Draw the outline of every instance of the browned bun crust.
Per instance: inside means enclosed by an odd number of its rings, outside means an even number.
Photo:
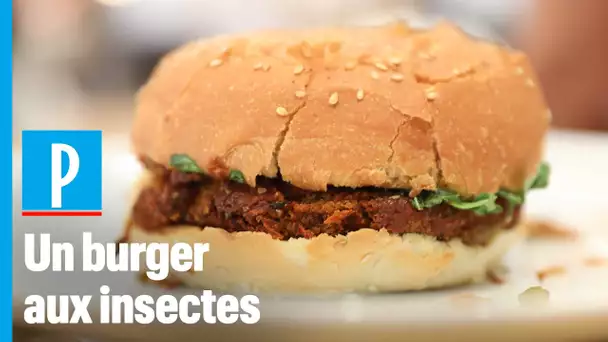
[[[445,22],[428,31],[414,31],[400,24],[371,28],[349,28],[296,31],[278,31],[217,38],[192,43],[175,51],[163,60],[138,96],[133,134],[134,151],[166,165],[174,153],[188,153],[204,170],[214,158],[221,158],[229,168],[241,170],[248,183],[254,186],[256,175],[275,177],[279,169],[284,180],[302,188],[323,190],[329,185],[356,187],[371,186],[422,189],[448,187],[465,194],[497,191],[501,187],[521,189],[525,179],[533,174],[540,160],[544,136],[549,124],[549,113],[527,59],[521,53],[472,39]]]
[[[510,246],[523,236],[521,229],[497,229],[493,240],[486,246],[467,246],[458,239],[442,242],[428,236],[416,234],[392,235],[383,230],[361,229],[344,236],[331,237],[325,234],[309,239],[276,240],[267,234],[259,232],[245,232],[229,233],[220,228],[185,226],[174,226],[158,232],[151,232],[132,225],[127,234],[127,242],[146,243],[209,243],[210,251],[204,255],[204,270],[200,272],[174,272],[170,274],[171,278],[192,287],[229,291],[290,293],[299,292],[384,292],[429,289],[481,281],[485,280],[488,271],[500,264],[500,259]]]

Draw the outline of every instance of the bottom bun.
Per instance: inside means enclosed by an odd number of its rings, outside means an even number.
[[[431,237],[418,234],[392,235],[383,230],[361,229],[344,236],[331,236],[324,234],[311,239],[292,239],[285,241],[273,239],[268,234],[257,232],[241,232],[229,233],[222,229],[209,227],[179,226],[168,228],[161,232],[150,232],[132,225],[129,230],[128,242],[161,243],[209,243],[210,251],[204,255],[204,270],[200,272],[173,272],[170,277],[188,286],[222,291],[243,292],[386,292],[429,289],[480,281],[485,279],[487,271],[497,265],[509,247],[523,236],[522,228],[496,229],[494,238],[485,246],[467,246],[458,239],[443,242]]]

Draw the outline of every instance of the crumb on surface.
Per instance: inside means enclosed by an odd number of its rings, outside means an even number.
[[[549,291],[540,286],[532,286],[527,289],[518,296],[518,299],[521,306],[531,307],[534,306],[543,306],[549,304],[550,295]]]
[[[538,280],[542,282],[543,281],[547,278],[553,276],[561,275],[566,273],[566,268],[562,266],[551,266],[540,270],[536,273]]]
[[[557,223],[555,222],[544,220],[530,220],[523,223],[526,230],[528,238],[540,238],[557,239],[572,240],[576,239],[578,235],[577,232],[573,229]]]
[[[499,272],[495,270],[490,270],[486,273],[486,277],[488,281],[494,284],[500,285],[505,283],[506,281],[506,274]]]
[[[583,261],[586,266],[595,267],[608,266],[608,258],[594,257],[589,257],[591,258],[587,258]]]

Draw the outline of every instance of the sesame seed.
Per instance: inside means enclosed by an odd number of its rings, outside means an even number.
[[[304,98],[306,96],[306,92],[303,90],[299,90],[295,92],[295,96],[298,98]]]
[[[535,82],[531,79],[530,78],[526,79],[526,85],[530,87],[534,87],[535,86]]]
[[[389,63],[396,66],[401,64],[402,61],[401,58],[397,57],[393,57],[389,58]]]
[[[271,66],[270,64],[267,64],[263,65],[263,70],[265,71],[269,71],[271,67]]]
[[[399,73],[394,73],[396,74],[392,74],[390,78],[392,81],[399,82],[403,81],[404,77],[403,75]]]
[[[388,68],[384,63],[378,62],[376,64],[375,62],[375,67],[380,70],[385,71],[389,70],[388,69]]]
[[[456,68],[455,67],[452,71],[453,74],[455,75],[459,75],[463,72],[460,69]]]
[[[431,101],[436,99],[438,97],[438,93],[436,91],[434,87],[430,87],[425,90],[426,98]]]
[[[371,55],[366,53],[364,53],[358,57],[358,62],[361,64],[370,64]]]
[[[347,70],[352,70],[356,68],[357,63],[354,61],[349,61],[351,62],[347,62],[344,67],[346,71]]]
[[[233,51],[232,47],[225,47],[222,51],[222,57],[230,57],[232,54],[232,49]]]
[[[263,64],[260,62],[258,63],[256,63],[253,67],[254,70],[261,70],[263,68]]]
[[[297,65],[294,69],[294,74],[297,75],[301,74],[304,70],[304,66],[302,65]]]
[[[425,60],[429,60],[433,58],[432,57],[429,53],[425,52],[419,52],[418,55],[418,57]]]
[[[339,93],[335,92],[331,94],[329,98],[329,103],[332,107],[333,106],[337,105],[339,99],[338,94]]]
[[[379,75],[376,71],[372,70],[370,74],[371,78],[376,80],[379,79]]]
[[[221,59],[213,59],[209,64],[210,67],[216,67],[220,66],[223,62]]]
[[[373,254],[371,253],[367,253],[361,258],[360,262],[363,263],[364,263],[370,260],[373,256]],[[372,286],[374,285],[370,285],[370,287]]]
[[[481,128],[480,126],[480,130],[483,137],[486,138],[488,137],[489,133],[487,128],[482,126]]]
[[[278,114],[280,116],[288,116],[289,114],[289,113],[286,108],[282,107],[277,107],[276,110],[276,114]]]
[[[359,101],[363,100],[363,99],[365,95],[363,89],[358,89],[356,95],[357,100],[359,100]]]
[[[301,52],[304,57],[308,58],[312,57],[312,46],[307,42],[302,42],[301,47]]]
[[[523,75],[524,71],[522,67],[517,67],[515,70],[516,74],[519,75]]]
[[[326,46],[327,51],[328,51],[331,53],[337,53],[341,48],[341,43],[337,42],[332,42],[327,45]]]

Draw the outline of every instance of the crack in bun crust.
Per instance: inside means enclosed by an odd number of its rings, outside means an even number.
[[[273,178],[280,172],[283,179],[298,187],[322,191],[329,185],[353,187],[371,186],[419,190],[447,187],[463,194],[493,193],[502,188],[520,190],[526,178],[533,175],[540,161],[544,136],[549,124],[549,115],[535,75],[526,57],[519,52],[471,39],[450,24],[443,23],[429,30],[417,31],[400,24],[379,27],[260,32],[235,36],[224,36],[188,44],[165,57],[138,95],[133,132],[135,153],[167,166],[171,154],[186,153],[204,169],[213,158],[221,158],[229,168],[240,170],[248,184],[254,186],[257,174]]]

